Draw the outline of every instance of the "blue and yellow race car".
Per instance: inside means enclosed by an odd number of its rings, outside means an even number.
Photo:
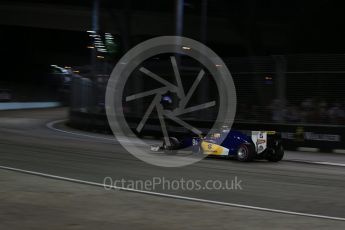
[[[204,154],[212,156],[222,156],[230,158],[235,158],[241,161],[251,161],[255,159],[265,159],[269,161],[276,162],[280,161],[284,155],[284,148],[279,134],[274,131],[241,131],[231,130],[223,126],[220,130],[211,133],[203,137],[187,137],[183,138],[169,137],[169,146],[163,140],[163,145],[159,147],[152,147],[151,151],[166,150],[176,150],[180,149],[191,148],[194,153],[199,154]]]

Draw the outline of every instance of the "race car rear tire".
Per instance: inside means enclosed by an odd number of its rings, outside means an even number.
[[[284,149],[282,143],[278,143],[274,148],[272,153],[271,153],[267,156],[267,160],[271,162],[277,162],[283,159],[284,155]]]
[[[248,162],[253,160],[255,156],[255,152],[254,148],[252,144],[244,143],[243,145],[242,143],[238,149],[237,154],[237,160],[244,162]]]

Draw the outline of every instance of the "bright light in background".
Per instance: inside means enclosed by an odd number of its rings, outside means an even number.
[[[96,33],[96,32],[92,30],[89,30],[85,32],[89,33]]]
[[[52,67],[61,71],[61,73],[66,74],[67,74],[70,72],[67,70],[68,68],[63,68],[57,65],[49,65]],[[68,67],[70,68],[72,67]]]
[[[105,38],[108,39],[112,40],[115,38],[109,33],[105,33]]]
[[[118,49],[114,37],[111,33],[108,32],[104,33],[104,36],[99,34],[98,35],[96,31],[89,31],[87,32],[92,33],[88,35],[91,37],[91,43],[93,43],[86,47],[90,49],[95,49],[98,51],[96,52],[104,53],[108,53],[113,54],[111,53],[116,53]],[[100,55],[101,56],[96,58],[100,59],[104,58],[104,57]]]
[[[97,58],[102,59],[104,59],[104,56],[98,55]]]
[[[190,50],[192,48],[185,46],[183,46],[182,49],[186,50]]]

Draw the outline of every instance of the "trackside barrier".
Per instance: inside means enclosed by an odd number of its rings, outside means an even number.
[[[280,133],[284,142],[284,148],[292,150],[301,147],[319,148],[318,149],[323,152],[329,152],[335,149],[345,149],[345,126],[327,125],[294,124],[259,123],[251,122],[235,122],[232,128],[239,130],[272,130]],[[111,133],[111,131],[105,114],[95,114],[78,111],[70,111],[70,118],[68,124],[72,127],[87,130],[106,133]],[[150,118],[139,135],[146,136],[153,136],[159,138],[163,136],[161,132],[158,119]],[[177,136],[181,136],[189,134],[189,131],[182,127],[177,126],[171,122],[167,122],[168,132]],[[188,123],[206,132],[208,127],[212,125],[212,121],[199,121],[192,119],[188,121]],[[131,128],[134,129],[141,119],[137,117],[128,117],[127,120]]]

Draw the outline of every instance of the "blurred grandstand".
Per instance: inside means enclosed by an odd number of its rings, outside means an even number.
[[[236,87],[238,103],[237,106],[236,121],[245,122],[299,123],[306,124],[324,124],[343,125],[345,121],[345,99],[343,96],[343,87],[345,83],[341,78],[345,73],[345,55],[291,55],[289,56],[253,57],[247,58],[226,58],[225,60],[232,74]],[[110,63],[103,68],[100,74],[96,74],[96,80],[92,81],[92,73],[89,71],[82,72],[80,78],[75,78],[73,82],[72,104],[71,111],[80,111],[101,114],[105,114],[104,105],[104,97],[106,84],[111,70],[111,65]],[[210,114],[203,119],[213,120],[216,114]],[[180,69],[187,69],[188,66],[184,66]],[[135,111],[130,114],[135,117]]]

